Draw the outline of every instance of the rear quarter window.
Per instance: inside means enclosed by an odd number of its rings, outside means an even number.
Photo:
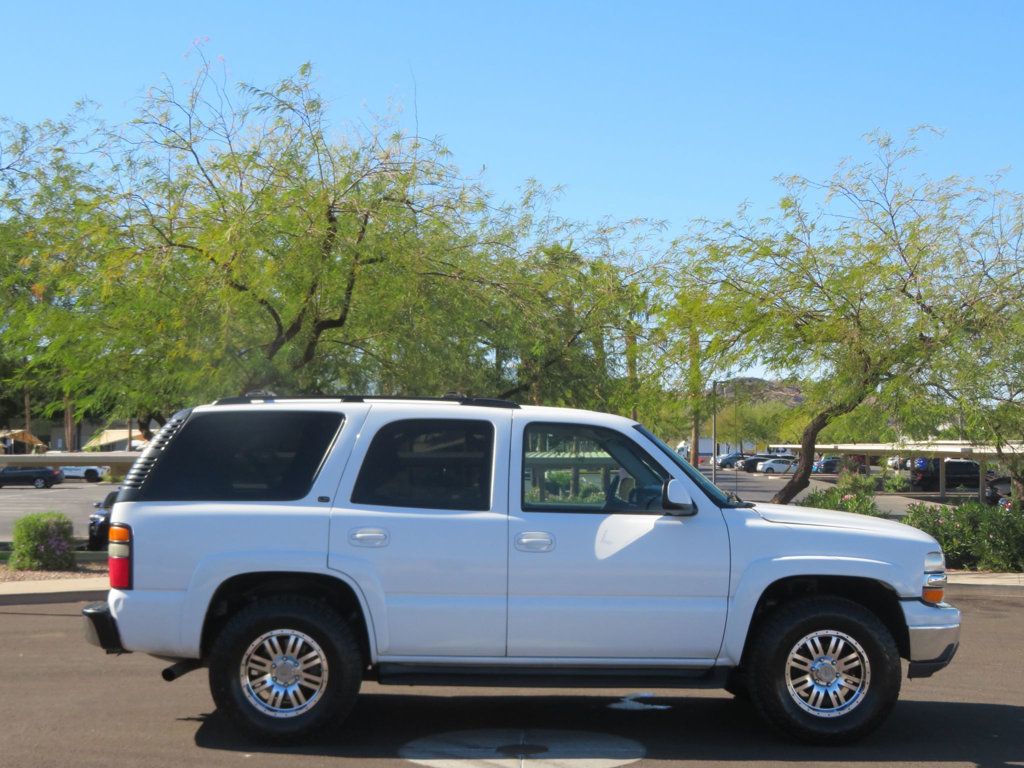
[[[164,451],[136,498],[142,501],[210,500],[215,501],[283,501],[300,499],[307,495],[343,422],[342,413],[311,411],[234,411],[194,413]]]

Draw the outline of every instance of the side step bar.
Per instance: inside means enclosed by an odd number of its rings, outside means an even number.
[[[452,665],[399,663],[380,663],[377,669],[376,680],[383,685],[423,685],[444,686],[517,687],[539,688],[544,687],[601,688],[636,687],[693,688],[723,688],[731,668],[725,667],[691,669],[669,668],[637,668],[582,667],[574,668],[546,666],[528,667]]]

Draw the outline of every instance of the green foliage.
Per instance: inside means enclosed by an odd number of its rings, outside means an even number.
[[[1005,510],[997,506],[988,506],[978,502],[967,502],[955,507],[921,504],[911,505],[903,522],[927,533],[935,538],[943,549],[948,567],[1015,572],[1024,571],[1024,514],[1016,510]]]
[[[849,512],[879,517],[884,516],[875,503],[871,494],[849,492],[836,486],[830,488],[816,490],[809,493],[797,503],[801,506]]]
[[[75,566],[73,543],[73,527],[69,518],[64,514],[55,512],[46,512],[26,515],[15,522],[13,529],[13,539],[12,550],[8,565],[12,570],[73,570]]]
[[[900,472],[895,472],[885,467],[881,474],[882,482],[882,486],[885,491],[891,493],[904,493],[910,489],[910,482],[907,476]]]
[[[868,474],[863,474],[846,470],[844,470],[839,473],[837,480],[836,487],[843,495],[850,494],[861,496],[873,497],[877,487],[875,478]]]

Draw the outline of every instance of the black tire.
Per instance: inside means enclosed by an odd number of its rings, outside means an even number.
[[[40,478],[36,478],[33,482],[33,486],[38,489],[42,489],[48,487],[49,487],[47,483],[44,479]]]
[[[766,474],[774,474],[775,472],[775,470],[771,468],[768,468],[764,470],[765,475]]]
[[[341,722],[354,705],[360,687],[364,664],[359,644],[351,627],[326,604],[313,599],[295,596],[278,596],[258,601],[242,609],[229,620],[215,640],[209,656],[209,679],[212,696],[218,708],[241,730],[255,739],[281,743],[305,737],[329,725]],[[311,642],[290,653],[286,647],[280,655],[266,652],[267,646],[256,642],[268,634],[278,641],[302,635]],[[319,688],[295,681],[304,676],[298,667],[305,653],[321,651],[315,659],[324,661],[311,667],[310,675],[322,682]],[[290,678],[282,685],[270,684],[270,668],[263,677],[251,677],[259,673],[260,665],[269,666],[271,658],[281,664]],[[274,700],[279,693],[290,697],[288,706],[282,698],[275,709]],[[253,689],[260,687],[271,696],[269,702]],[[247,673],[243,671],[243,661],[251,658]],[[294,690],[300,700],[282,690]]]
[[[840,744],[857,740],[877,728],[890,713],[898,697],[901,681],[900,657],[896,643],[888,629],[875,614],[857,603],[840,597],[823,596],[802,599],[782,605],[760,625],[750,650],[748,680],[752,704],[770,724],[805,742],[821,744]],[[816,656],[810,645],[815,639],[821,643],[822,653]],[[807,675],[801,675],[804,657],[809,661]],[[831,649],[823,644],[837,642],[834,658]],[[817,683],[812,683],[811,674],[818,674]],[[790,667],[791,654],[795,654],[795,664]],[[848,658],[847,665],[833,663]],[[806,699],[798,690],[807,692]]]
[[[85,471],[84,476],[85,481],[91,483],[95,483],[99,482],[100,478],[99,473],[95,470],[90,469]]]

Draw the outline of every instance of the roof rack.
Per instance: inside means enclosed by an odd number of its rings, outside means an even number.
[[[495,398],[469,396],[453,393],[438,397],[366,395],[337,395],[281,396],[272,393],[252,392],[245,395],[222,398],[215,401],[212,405],[234,405],[258,402],[267,402],[309,400],[342,402],[353,403],[379,401],[411,401],[434,402],[451,402],[466,406],[518,409],[520,405],[513,401]]]

